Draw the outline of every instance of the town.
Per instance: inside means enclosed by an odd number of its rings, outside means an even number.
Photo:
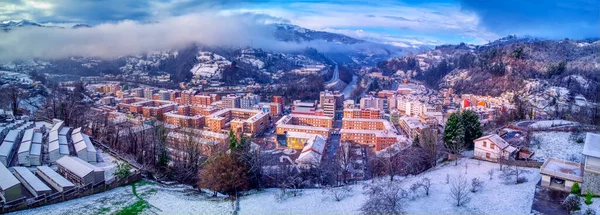
[[[39,214],[389,214],[465,214],[594,215],[600,212],[600,53],[598,2],[586,0],[562,1],[406,1],[167,1],[75,1],[30,0],[26,1],[0,1],[0,214],[22,215]]]

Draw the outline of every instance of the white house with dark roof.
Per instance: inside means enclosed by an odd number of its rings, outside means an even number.
[[[581,187],[582,187],[581,191],[584,193],[589,190],[596,195],[600,195],[600,134],[591,133],[587,133],[584,146],[582,153],[585,157],[584,171],[583,176],[583,180],[584,182]]]
[[[518,150],[496,134],[492,134],[490,135],[486,135],[474,140],[474,157],[485,160],[494,161],[498,161],[499,159],[506,160],[512,157]]]

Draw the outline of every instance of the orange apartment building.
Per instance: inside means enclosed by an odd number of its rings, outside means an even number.
[[[302,132],[310,134],[317,134],[329,137],[330,130],[333,126],[333,118],[326,116],[319,116],[296,114],[291,114],[282,117],[276,124],[276,134],[281,135],[285,134],[288,132]]]
[[[349,118],[344,118],[342,121],[342,128],[340,132],[341,137],[340,141],[345,142],[349,142],[372,146],[374,146],[376,151],[384,149],[396,143],[402,143],[404,147],[408,143],[401,141],[401,136],[397,135],[394,128],[390,122],[386,120],[380,119]]]
[[[175,125],[179,127],[196,128],[201,128],[205,126],[205,120],[204,116],[197,115],[195,116],[189,116],[171,113],[164,113],[164,121],[169,124]]]
[[[232,129],[236,133],[242,133],[253,136],[261,134],[267,126],[268,122],[268,114],[261,111],[244,109],[234,108],[227,108],[213,113],[206,117],[206,124],[210,131],[217,132],[222,132],[227,129]]]
[[[346,108],[345,110],[344,108],[343,118],[354,118],[375,119],[381,119],[381,117],[382,113],[380,109],[368,108],[364,109],[352,108]]]

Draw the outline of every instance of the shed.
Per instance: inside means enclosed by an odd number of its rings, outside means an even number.
[[[30,171],[27,168],[23,167],[14,167],[15,172],[14,175],[33,196],[37,197],[41,195],[47,195],[51,193],[51,189],[38,178]]]
[[[58,172],[70,181],[80,186],[84,186],[88,184],[96,184],[104,181],[104,170],[94,166],[81,159],[77,157],[68,156],[64,156],[56,161],[58,168]]]
[[[29,154],[30,165],[34,166],[38,166],[41,165],[41,158],[42,144],[33,143],[31,146],[30,155]]]
[[[4,202],[8,202],[13,201],[18,199],[22,196],[21,189],[21,185],[19,181],[4,165],[0,163],[0,199]]]
[[[92,163],[96,163],[97,161],[97,152],[90,139],[89,136],[86,135],[80,132],[76,132],[78,133],[73,133],[72,138],[72,139],[74,143],[74,147],[78,157],[88,162]]]
[[[36,175],[43,180],[48,184],[58,191],[61,192],[67,191],[75,187],[75,185],[59,174],[58,173],[47,166],[38,166],[36,171]]]

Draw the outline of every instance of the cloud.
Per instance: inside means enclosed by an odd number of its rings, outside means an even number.
[[[275,18],[264,15],[249,14],[224,16],[213,13],[201,13],[168,18],[156,23],[147,23],[128,20],[115,23],[106,23],[87,28],[70,29],[33,27],[25,28],[17,28],[7,32],[0,32],[0,61],[24,60],[33,58],[48,59],[59,59],[74,56],[80,56],[107,59],[130,55],[134,55],[151,51],[174,50],[187,47],[193,44],[223,47],[238,48],[251,46],[274,51],[296,51],[311,47],[317,48],[320,52],[333,52],[356,51],[370,48],[373,44],[359,44],[351,45],[335,44],[322,40],[316,40],[299,43],[278,41],[273,35],[274,26],[266,25]]]
[[[468,0],[461,0],[460,4],[462,11],[475,13],[480,19],[482,27],[490,31],[500,35],[516,34],[519,35],[526,35],[556,39],[561,39],[566,37],[577,39],[592,37],[598,37],[598,30],[600,26],[600,8],[597,0],[544,1],[514,0],[492,1]]]

